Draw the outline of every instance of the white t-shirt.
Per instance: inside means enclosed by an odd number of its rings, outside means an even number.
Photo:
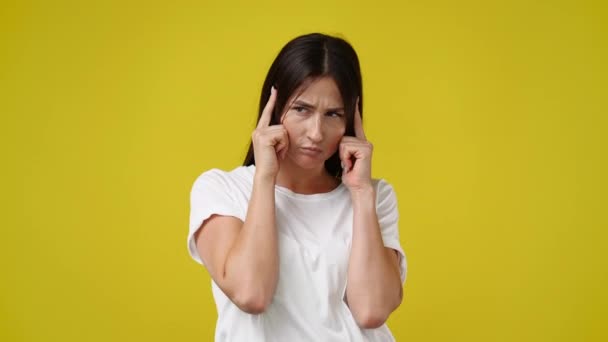
[[[218,313],[215,335],[215,341],[239,342],[356,341],[395,341],[386,324],[376,329],[361,329],[357,324],[344,300],[346,287],[348,262],[351,245],[353,214],[350,193],[343,183],[328,193],[306,195],[295,193],[284,187],[275,186],[276,225],[279,235],[279,255],[280,263],[278,283],[272,302],[264,312],[256,315],[243,312],[225,295],[212,279],[212,290]],[[191,193],[191,208],[188,241],[189,253],[196,262],[203,264],[196,248],[194,235],[204,221],[214,214],[239,218],[244,222],[252,189],[255,166],[241,166],[229,172],[213,169],[203,173],[195,180]],[[391,185],[382,180],[374,180],[377,200],[376,208],[384,245],[399,252],[401,282],[405,282],[407,268],[405,255],[399,243],[398,216],[396,197]]]

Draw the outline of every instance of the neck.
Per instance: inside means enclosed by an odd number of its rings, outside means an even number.
[[[330,176],[325,169],[324,165],[320,165],[318,168],[310,169],[304,169],[293,163],[288,156],[285,160],[281,161],[279,171],[277,175],[276,182],[277,185],[284,187],[296,193],[307,194],[324,193],[329,192],[339,185],[339,181],[333,177]]]

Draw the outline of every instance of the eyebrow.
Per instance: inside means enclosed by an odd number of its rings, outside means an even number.
[[[311,104],[308,103],[301,100],[297,100],[293,102],[293,105],[296,105],[301,106],[307,108],[314,109],[315,107]],[[337,111],[344,110],[344,108],[342,107],[336,107],[334,108],[328,108],[328,111]]]

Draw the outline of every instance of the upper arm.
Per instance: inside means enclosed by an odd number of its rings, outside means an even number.
[[[396,194],[392,186],[384,180],[380,180],[377,184],[377,205],[376,209],[382,236],[385,247],[389,250],[393,251],[394,257],[390,260],[395,260],[402,284],[404,283],[407,275],[407,262],[405,253],[400,243],[399,230],[399,217]]]
[[[237,218],[230,216],[222,216],[213,214],[209,219],[204,221],[199,229],[195,234],[196,249],[212,278],[219,287],[228,295],[233,292],[225,277],[225,269],[226,261],[230,252],[243,225],[243,221]]]
[[[220,223],[218,228],[226,228],[226,232],[228,236],[232,235],[238,220],[238,223],[244,221],[241,205],[233,194],[230,179],[225,173],[214,169],[204,173],[195,180],[190,195],[190,206],[189,229],[187,239],[188,249],[191,256],[195,261],[207,267],[214,267],[210,265],[211,259],[207,256],[207,260],[203,260],[201,253],[209,249],[215,251],[213,244],[208,247],[199,245],[199,236],[207,236],[207,233],[216,231],[218,225],[214,222],[219,219]],[[225,239],[223,232],[220,232],[220,238]],[[214,236],[211,240],[215,240]]]
[[[390,261],[391,259],[391,264],[396,276],[400,278],[400,259],[401,257],[400,252],[394,249],[389,247],[385,247],[385,251],[389,256]],[[400,287],[399,296],[399,301],[400,303],[403,297],[403,288],[401,282],[399,282],[399,289]]]

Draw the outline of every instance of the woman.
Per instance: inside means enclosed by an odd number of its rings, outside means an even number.
[[[399,242],[397,202],[393,189],[386,181],[371,179],[372,145],[366,140],[361,121],[363,97],[358,58],[352,46],[342,39],[321,34],[309,34],[293,39],[280,51],[268,73],[262,89],[258,121],[244,165],[228,172],[215,169],[206,172],[197,178],[191,191],[191,211],[188,245],[191,256],[206,267],[212,278],[212,288],[218,311],[218,317],[215,341],[395,341],[384,321],[400,305],[406,273],[406,259]]]

